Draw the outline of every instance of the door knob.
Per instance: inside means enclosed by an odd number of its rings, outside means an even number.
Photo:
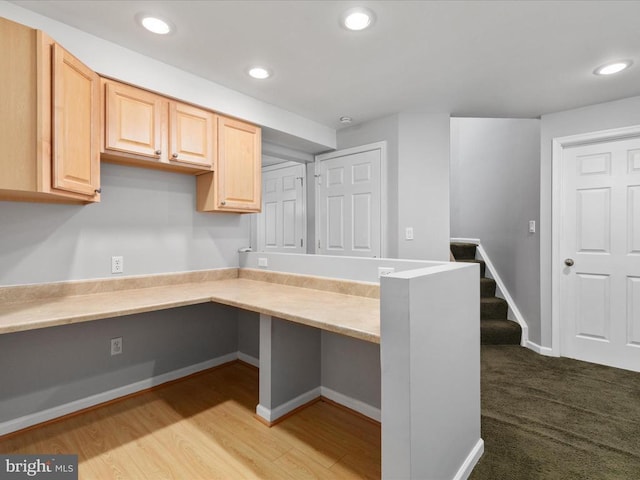
[[[570,267],[574,265],[574,260],[570,258],[568,258],[564,260],[565,265]]]

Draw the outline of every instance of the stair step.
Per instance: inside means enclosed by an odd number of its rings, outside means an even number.
[[[519,345],[521,341],[522,332],[519,324],[509,320],[481,320],[481,344],[486,345]]]
[[[471,260],[475,258],[476,249],[476,245],[471,243],[451,242],[450,245],[451,252],[456,260],[456,261]]]
[[[482,298],[490,297],[494,297],[496,290],[496,281],[490,278],[484,277],[480,279],[480,293]]]
[[[480,278],[485,277],[486,267],[485,261],[476,259],[463,259],[457,261],[472,263],[476,263],[480,265]]]
[[[481,299],[480,311],[481,315],[481,320],[490,319],[505,319],[506,321],[507,316],[508,306],[507,302],[503,299],[496,297],[486,297]]]

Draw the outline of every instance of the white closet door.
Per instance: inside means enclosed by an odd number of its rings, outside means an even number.
[[[315,251],[320,254],[374,257],[381,257],[381,166],[382,148],[378,146],[370,149],[338,151],[317,157],[316,163],[317,185],[317,196],[318,240]]]
[[[562,213],[560,251],[563,270],[560,286],[561,338],[561,355],[602,364],[640,371],[640,139],[630,139],[566,148],[562,157]]]
[[[306,218],[304,196],[304,187],[306,167],[304,164],[288,165],[283,167],[275,166],[263,169],[262,178],[262,211],[258,216],[258,250],[263,251],[297,253],[306,253]]]

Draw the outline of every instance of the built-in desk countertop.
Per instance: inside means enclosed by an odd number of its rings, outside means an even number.
[[[247,269],[222,269],[205,272],[144,277],[129,277],[125,279],[11,287],[0,287],[0,334],[64,325],[209,302],[224,304],[376,343],[380,343],[380,314],[378,285]]]
[[[0,335],[210,302],[214,302],[259,313],[258,352],[259,381],[256,417],[269,426],[315,400],[324,397],[382,422],[382,478],[460,478],[467,478],[484,450],[480,432],[480,297],[477,264],[435,264],[399,272],[384,279],[382,297],[379,284],[281,273],[266,270],[229,268],[196,272],[111,279],[0,287]],[[144,388],[240,357],[240,351],[225,354],[202,363],[81,398],[0,423],[0,432],[10,432],[78,410],[80,406],[92,406]],[[24,366],[25,374],[39,379],[38,362]],[[380,380],[379,398],[362,379]],[[328,375],[338,367],[339,376]],[[49,388],[37,394],[49,396]],[[325,330],[339,335],[323,335]]]

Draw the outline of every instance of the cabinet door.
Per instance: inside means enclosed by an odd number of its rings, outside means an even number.
[[[174,162],[188,163],[211,168],[214,162],[216,133],[215,126],[215,115],[208,111],[178,102],[170,101],[169,106],[170,146],[170,160]]]
[[[261,131],[259,127],[235,120],[223,117],[218,117],[218,142],[219,146],[216,176],[218,210],[257,212],[261,211]]]
[[[162,155],[163,139],[163,121],[166,117],[167,100],[150,92],[126,85],[113,82],[106,82],[105,101],[105,149],[159,159]]]
[[[57,44],[52,44],[52,100],[53,104],[52,135],[52,188],[78,193],[90,196],[95,196],[99,187],[99,139],[100,127],[99,110],[99,78],[94,72]]]

